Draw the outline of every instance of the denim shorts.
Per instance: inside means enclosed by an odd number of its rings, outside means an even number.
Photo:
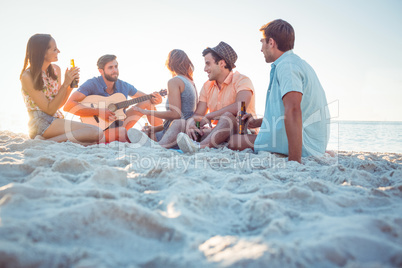
[[[163,130],[158,132],[157,133],[156,131],[155,136],[157,140],[158,143],[162,138],[165,133],[165,131]]]
[[[57,118],[49,115],[42,111],[37,110],[39,111],[29,111],[28,113],[30,118],[28,124],[29,131],[29,135],[31,139],[35,138],[38,135],[43,135],[43,134],[51,124]]]

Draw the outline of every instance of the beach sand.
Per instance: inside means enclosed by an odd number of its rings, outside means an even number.
[[[138,148],[132,143],[115,143],[85,147],[68,142],[62,143],[29,139],[26,135],[0,130],[0,267],[402,267],[402,155],[389,153],[337,152],[335,156],[325,155],[319,158],[304,158],[302,165],[268,153],[236,152],[226,149],[205,149],[194,155],[182,154],[176,151],[151,148]]]

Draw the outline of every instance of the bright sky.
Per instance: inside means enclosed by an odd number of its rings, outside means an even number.
[[[74,58],[77,66],[81,68],[81,82],[98,75],[96,60],[103,54],[116,54],[121,74],[119,78],[132,84],[147,94],[165,87],[170,75],[164,64],[169,51],[176,48],[184,50],[189,56],[195,66],[195,81],[199,91],[207,78],[201,53],[208,46],[215,46],[222,40],[233,46],[238,55],[237,70],[250,77],[256,90],[257,112],[260,116],[264,113],[265,96],[269,81],[270,64],[265,63],[261,52],[259,28],[264,24],[279,17],[292,24],[297,35],[294,52],[310,63],[317,73],[326,92],[333,119],[343,120],[402,121],[402,51],[402,0],[347,0],[335,1],[313,0],[284,0],[280,1],[258,0],[204,0],[200,1],[182,0],[159,1],[155,0],[140,1],[136,0],[92,1],[88,0],[48,1],[15,0],[2,3],[0,11],[0,28],[2,60],[0,67],[3,96],[0,100],[0,129],[7,129],[17,132],[27,132],[27,115],[20,91],[19,75],[23,66],[27,41],[34,33],[49,33],[54,37],[60,50],[58,65],[64,70],[68,67],[70,58]]]

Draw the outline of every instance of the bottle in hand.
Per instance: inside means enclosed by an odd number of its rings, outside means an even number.
[[[78,80],[76,79],[74,79],[70,85],[71,88],[78,88]],[[74,59],[71,59],[71,68],[74,68],[75,66],[75,64]]]
[[[245,120],[242,120],[242,117],[246,114],[246,110],[245,103],[243,100],[241,103],[241,109],[238,113],[238,134],[242,135],[246,134],[246,124]]]
[[[197,131],[196,133],[197,139],[196,140],[197,142],[201,142],[201,136]],[[198,120],[196,123],[196,126],[199,130],[200,128],[200,123]]]

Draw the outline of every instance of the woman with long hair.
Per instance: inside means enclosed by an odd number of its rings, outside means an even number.
[[[30,138],[43,139],[52,140],[58,142],[70,141],[86,145],[96,143],[103,137],[103,133],[98,127],[69,120],[65,120],[63,114],[59,110],[66,102],[72,90],[71,85],[74,79],[79,79],[79,68],[66,69],[64,83],[61,83],[61,72],[60,67],[52,63],[57,61],[60,52],[53,37],[48,34],[35,34],[29,40],[27,46],[24,64],[20,77],[22,88],[22,93],[28,112],[30,119],[28,125]]]
[[[176,144],[176,139],[174,138],[163,136],[173,121],[177,119],[182,119],[186,120],[192,116],[196,108],[198,100],[198,94],[193,79],[194,66],[185,52],[179,49],[175,49],[169,52],[166,62],[166,66],[173,76],[168,82],[167,86],[168,92],[168,98],[166,102],[166,111],[145,110],[140,108],[134,108],[145,115],[151,115],[165,120],[163,125],[146,127],[142,130],[148,137],[154,141],[158,141],[161,146],[168,148],[174,147]],[[131,142],[136,143],[143,138],[144,134],[138,130],[133,128],[128,131],[128,136]]]

